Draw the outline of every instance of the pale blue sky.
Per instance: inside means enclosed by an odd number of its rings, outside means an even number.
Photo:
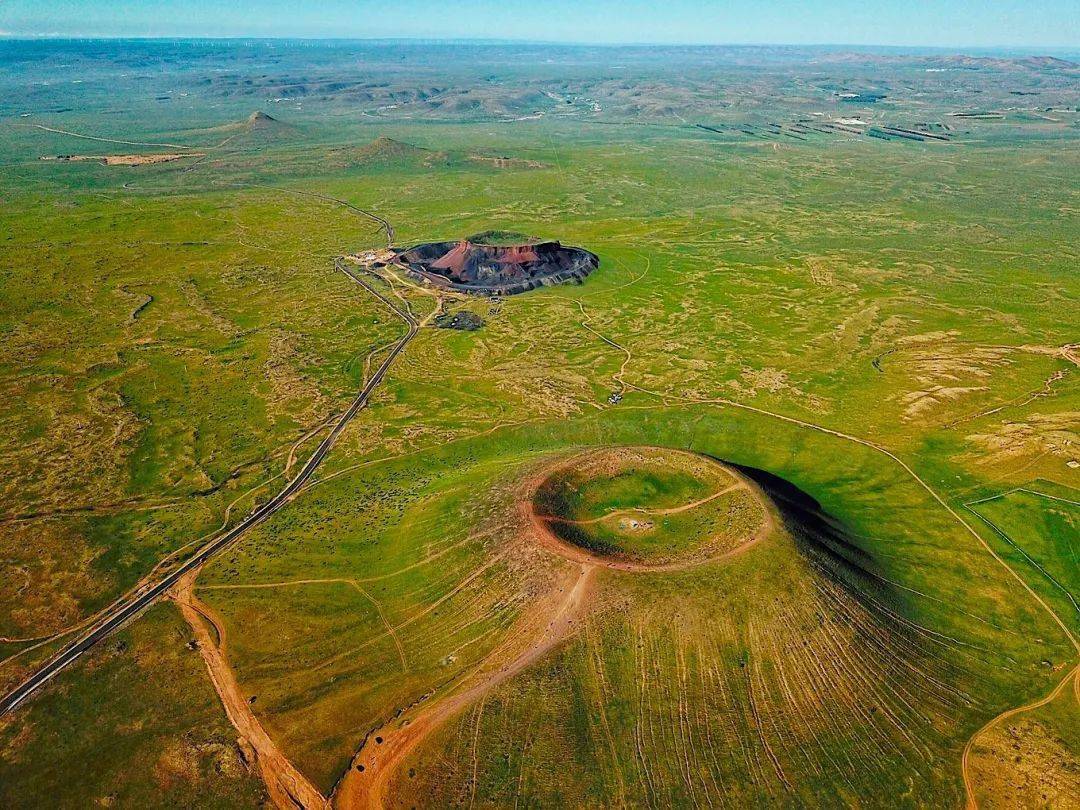
[[[1080,0],[552,0],[321,0],[41,0],[0,0],[0,33],[11,36],[196,36],[492,38],[582,42],[628,42],[845,44],[968,47],[1064,48],[1080,50]]]

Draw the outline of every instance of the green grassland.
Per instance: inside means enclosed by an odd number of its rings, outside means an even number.
[[[640,692],[583,696],[575,712],[543,711],[529,723],[488,708],[485,717],[535,738],[559,740],[602,731],[565,728],[566,719],[622,711],[627,725],[613,737],[632,746],[634,722],[672,723],[677,702],[706,697],[668,693],[662,685],[683,679],[742,675],[741,656],[752,655],[763,682],[740,694],[742,719],[729,718],[721,708],[641,745],[664,790],[653,798],[638,784],[625,798],[632,803],[683,799],[680,768],[670,749],[713,734],[736,735],[751,758],[766,760],[754,730],[754,712],[766,713],[778,739],[796,746],[783,755],[788,780],[819,775],[809,795],[835,796],[842,771],[852,793],[881,801],[900,785],[912,785],[916,795],[958,796],[956,758],[979,717],[1049,685],[1072,652],[1061,642],[1032,646],[1030,638],[1057,638],[1046,616],[1008,595],[1014,587],[1003,571],[979,564],[985,553],[896,466],[866,448],[849,448],[850,479],[839,482],[813,460],[837,451],[842,439],[804,436],[795,455],[765,437],[798,440],[797,431],[723,409],[692,407],[682,411],[661,408],[596,415],[568,428],[556,423],[517,428],[363,469],[315,488],[309,503],[254,534],[230,559],[207,571],[205,597],[227,618],[233,659],[262,715],[317,782],[329,789],[361,738],[428,691],[469,670],[499,643],[492,627],[512,628],[546,578],[550,560],[518,550],[507,506],[475,492],[513,493],[513,483],[550,452],[635,439],[683,447],[706,427],[703,452],[777,469],[828,500],[863,544],[858,567],[800,554],[793,540],[783,535],[725,567],[706,566],[681,574],[610,580],[588,625],[594,655],[613,655],[608,689],[639,689],[642,665],[654,679],[648,700],[661,702],[638,710]],[[432,752],[411,766],[426,778],[416,791],[463,789],[470,777],[470,760]],[[506,689],[522,712],[575,695],[580,670],[559,655],[553,664],[567,692],[550,685],[529,697],[533,676]],[[491,804],[511,800],[518,770],[502,782],[497,762],[511,747],[505,738],[480,733],[490,744]],[[550,790],[567,790],[569,762],[554,771],[537,750],[535,801],[556,801]],[[616,776],[568,799],[585,803],[616,787]],[[335,581],[354,580],[380,605],[379,612]],[[782,787],[755,788],[747,781],[740,788],[762,802]],[[679,644],[653,651],[647,665],[632,655],[646,644]],[[472,740],[474,728],[448,728],[447,739]],[[592,748],[610,767],[626,757]],[[792,680],[812,684],[794,697],[785,691]],[[729,762],[724,779],[736,779],[745,763]],[[292,579],[327,580],[251,589]],[[586,655],[580,639],[564,655]],[[590,759],[567,756],[589,774]],[[345,614],[334,593],[357,606]],[[902,764],[925,757],[931,763],[921,768]],[[384,628],[397,627],[399,651]],[[368,509],[368,496],[392,511]],[[828,728],[803,727],[815,717]],[[330,546],[312,537],[339,538]]]
[[[577,632],[550,655],[468,707],[414,750],[390,785],[400,806],[772,805],[958,806],[964,799],[959,757],[971,735],[997,714],[1048,694],[1077,660],[1067,634],[1021,585],[1026,583],[1074,635],[1080,634],[1077,519],[1080,392],[1075,355],[1080,157],[1072,131],[973,121],[971,136],[946,144],[835,138],[770,142],[722,137],[676,122],[347,117],[335,103],[267,129],[227,128],[252,111],[248,98],[163,119],[146,106],[112,120],[86,111],[39,120],[134,141],[190,144],[209,156],[140,168],[37,160],[42,155],[139,151],[0,121],[0,357],[4,479],[0,487],[0,686],[13,685],[72,628],[147,575],[162,558],[236,520],[281,485],[294,444],[301,461],[360,387],[372,356],[404,332],[400,320],[334,267],[334,256],[385,246],[385,235],[338,199],[386,217],[401,244],[504,230],[586,247],[602,260],[584,285],[547,288],[502,300],[454,300],[486,321],[478,332],[422,328],[299,497],[204,568],[197,592],[225,621],[229,661],[265,729],[320,790],[331,792],[367,735],[419,702],[439,699],[528,624],[531,609],[573,566],[529,544],[516,505],[521,482],[550,463],[591,448],[646,445],[682,449],[775,474],[815,500],[837,535],[790,521],[744,555],[675,572],[601,572]],[[122,806],[249,806],[261,800],[259,777],[238,764],[235,739],[174,606],[154,608],[0,725],[0,805],[77,807],[110,796]],[[1061,699],[988,735],[974,755],[980,790],[999,796],[996,734],[1023,735],[1041,773],[1075,773],[1075,696]],[[666,508],[707,496],[719,482],[640,469],[559,503],[577,518],[633,507]],[[661,533],[685,540],[699,530],[669,515]],[[431,312],[431,296],[405,290],[416,313]]]
[[[992,537],[999,552],[1015,570],[1023,571],[1026,578],[1038,592],[1054,606],[1055,612],[1074,628],[1080,628],[1080,500],[1041,491],[1037,480],[1028,488],[1006,493],[994,498],[968,505],[984,525],[992,530]]]
[[[745,492],[723,494],[708,503],[682,513],[652,517],[646,515],[609,517],[589,526],[549,523],[550,530],[565,541],[595,552],[645,563],[669,563],[688,555],[708,555],[732,550],[752,536],[764,517],[763,512],[752,496]]]
[[[730,478],[718,470],[714,471],[705,463],[694,464],[685,456],[656,455],[628,448],[624,451],[615,451],[617,458],[598,460],[590,465],[587,457],[561,474],[553,475],[538,491],[534,501],[542,514],[558,515],[568,520],[592,520],[604,517],[612,512],[633,509],[668,509],[706,498],[718,490],[723,483],[733,483]]]
[[[0,743],[3,777],[0,781],[0,802],[6,807],[32,807],[83,808],[89,806],[113,806],[223,808],[262,806],[266,796],[262,785],[239,753],[235,732],[222,713],[198,653],[187,647],[188,629],[171,605],[153,608],[140,622],[109,640],[85,662],[86,678],[69,680],[42,699],[32,713],[0,720]]]
[[[363,297],[343,274],[328,272],[321,256],[331,256],[333,236],[285,238],[288,227],[304,228],[295,208],[305,208],[330,227],[357,228],[356,222],[326,205],[265,197],[241,205],[156,199],[121,203],[91,199],[45,220],[35,219],[33,206],[10,212],[12,278],[6,286],[4,365],[10,370],[13,396],[3,406],[9,442],[4,450],[6,464],[21,472],[5,481],[8,524],[4,552],[23,576],[4,580],[12,591],[4,601],[0,630],[14,636],[57,629],[127,588],[165,554],[220,526],[226,506],[252,487],[276,475],[290,446],[339,407],[360,384],[366,352],[398,334],[390,316]],[[246,230],[270,222],[280,241],[244,243]],[[42,532],[64,542],[35,544],[26,541]],[[103,262],[104,269],[74,272]],[[254,494],[236,508],[250,508]]]
[[[751,538],[767,517],[751,490],[732,491],[738,479],[705,457],[645,448],[617,448],[596,454],[571,457],[565,467],[555,469],[541,484],[531,499],[533,510],[551,532],[566,542],[599,553],[652,564],[670,562],[689,556],[714,554],[728,551]]]

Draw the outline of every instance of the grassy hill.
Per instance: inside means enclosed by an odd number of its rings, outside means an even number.
[[[386,267],[344,265],[423,324],[309,482],[286,507],[205,566],[196,582],[245,705],[270,739],[326,795],[383,796],[389,806],[961,806],[970,790],[983,808],[1067,804],[1076,784],[1077,581],[1080,381],[1077,370],[1076,84],[1068,67],[854,55],[807,58],[790,49],[657,55],[650,49],[570,49],[554,62],[512,60],[495,44],[448,57],[411,47],[310,45],[282,56],[266,46],[130,44],[140,70],[102,46],[44,42],[0,75],[0,105],[14,123],[0,130],[0,336],[5,475],[0,485],[0,683],[10,686],[163,560],[242,518],[289,480],[404,331],[401,319],[336,264],[386,248],[386,232],[364,210],[390,221],[398,245],[473,234],[500,243],[531,233],[595,251],[601,263],[585,282],[497,299],[442,294]],[[0,807],[258,807],[266,800],[260,773],[217,700],[189,624],[166,602],[113,637],[0,724]],[[599,525],[569,554],[534,531],[527,496],[556,466],[600,452],[629,464],[631,447],[691,455],[751,481],[760,512],[732,497],[665,514],[709,497],[722,479],[652,467],[573,469],[553,492],[560,518]],[[104,152],[196,146],[206,159],[127,167],[26,158],[77,153],[90,143]],[[750,513],[773,519],[762,539],[723,559],[708,544]],[[474,330],[428,328],[441,312],[471,312]],[[952,111],[1018,109],[985,121]]]

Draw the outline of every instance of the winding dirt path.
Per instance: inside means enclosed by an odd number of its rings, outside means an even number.
[[[448,695],[419,704],[416,711],[404,713],[400,718],[369,736],[335,790],[332,800],[336,810],[353,810],[357,808],[380,808],[384,806],[388,784],[402,762],[423,740],[461,710],[474,703],[495,688],[535,663],[573,634],[576,619],[584,612],[597,566],[582,564],[571,582],[553,590],[521,619],[507,641],[460,681]]]
[[[624,354],[624,358],[621,363],[619,371],[613,374],[612,378],[619,386],[617,393],[621,395],[625,393],[627,386],[623,379],[628,365],[633,359],[632,353],[625,347],[604,335],[590,325],[591,317],[587,314],[581,299],[575,299],[583,320],[579,322],[581,327],[598,338],[606,344],[618,350]]]
[[[170,595],[193,631],[201,655],[207,667],[211,681],[221,701],[231,724],[255,752],[256,761],[271,798],[278,808],[327,809],[328,803],[319,791],[292,763],[283,753],[263,727],[252,711],[249,701],[242,692],[226,657],[226,638],[224,624],[216,614],[194,595],[194,584],[199,570],[194,570],[185,575],[178,581]],[[208,626],[212,627],[219,639],[215,642]]]
[[[741,489],[750,489],[745,482],[740,482],[723,488],[703,498],[676,507],[651,509],[643,507],[632,507],[613,510],[599,517],[587,519],[573,519],[544,514],[537,516],[546,521],[580,526],[598,524],[615,517],[638,514],[652,516],[663,516],[682,513],[696,508],[733,491]]]
[[[978,738],[1002,722],[1022,713],[1037,709],[1054,701],[1069,684],[1073,684],[1075,698],[1080,702],[1080,664],[1077,664],[1069,671],[1061,682],[1048,694],[1040,700],[1008,710],[994,717],[971,736],[963,750],[961,767],[966,795],[966,806],[968,810],[978,810],[978,804],[975,793],[975,785],[970,770],[970,758]]]

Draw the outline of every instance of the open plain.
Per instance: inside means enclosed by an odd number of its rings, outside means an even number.
[[[158,40],[111,46],[95,41],[0,41],[0,459],[0,807],[161,807],[1076,807],[1080,774],[1080,65],[1068,59],[781,48],[665,48]]]

